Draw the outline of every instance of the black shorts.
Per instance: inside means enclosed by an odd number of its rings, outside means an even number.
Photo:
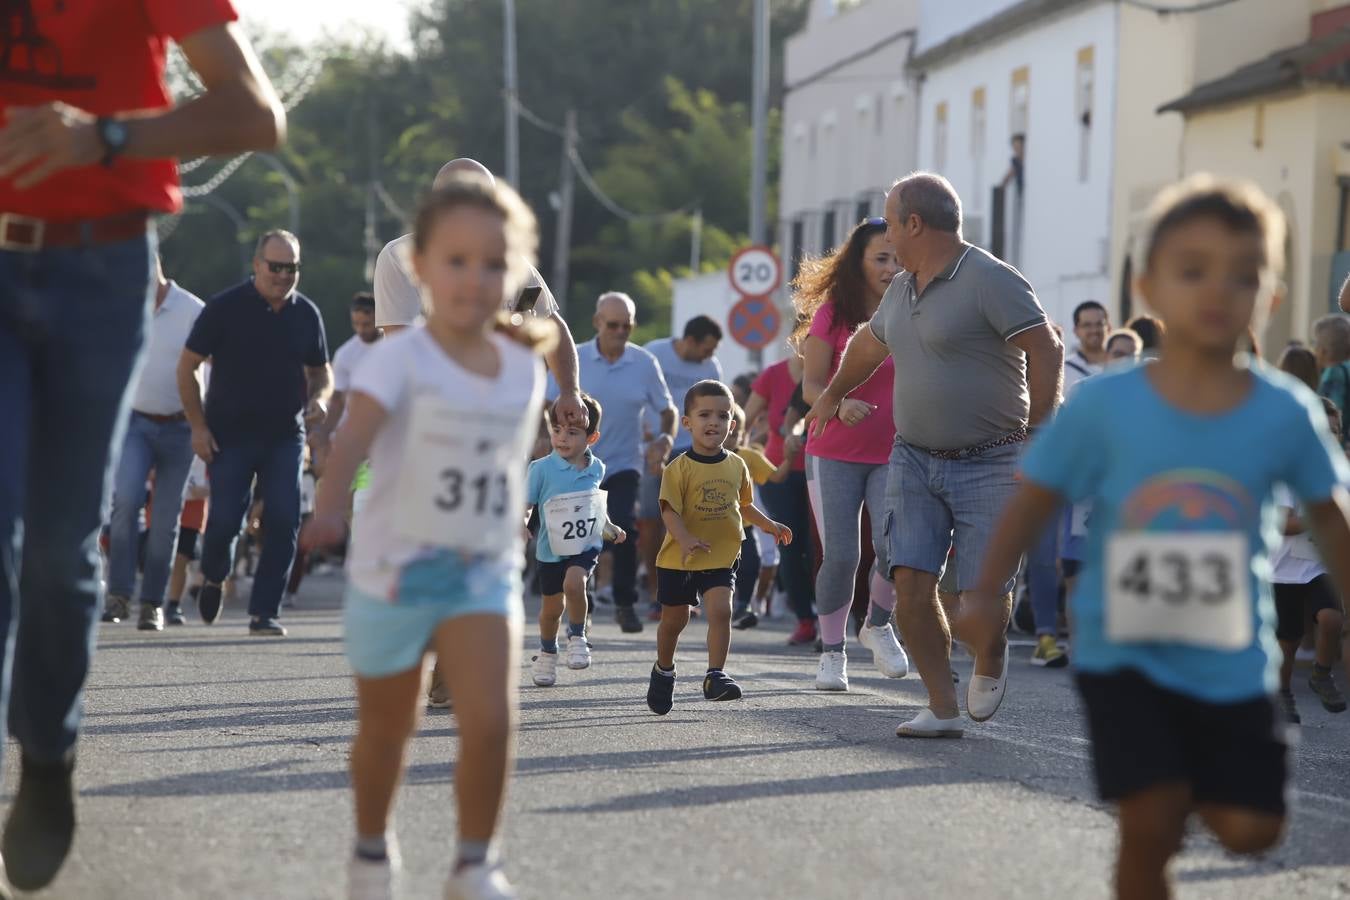
[[[177,542],[177,554],[191,561],[198,560],[198,543],[199,533],[197,529],[180,527]]]
[[[1274,584],[1274,596],[1277,614],[1276,635],[1280,641],[1295,642],[1302,640],[1304,632],[1306,610],[1311,609],[1313,617],[1325,609],[1341,610],[1333,585],[1325,573],[1305,584]]]
[[[564,558],[557,562],[538,561],[538,577],[541,596],[550,596],[564,593],[564,583],[567,570],[571,568],[581,568],[588,579],[596,567],[600,549],[596,548],[571,557]]]
[[[1227,704],[1208,703],[1157,686],[1134,669],[1106,674],[1078,673],[1077,681],[1087,714],[1099,795],[1105,801],[1117,801],[1140,791],[1166,783],[1183,782],[1190,786],[1195,803],[1231,806],[1279,815],[1285,814],[1288,767],[1284,727],[1269,697]]]
[[[1082,571],[1082,562],[1078,560],[1066,559],[1060,559],[1061,573],[1065,578],[1074,578]]]
[[[705,570],[675,570],[657,567],[658,580],[657,598],[661,606],[698,606],[702,593],[715,588],[727,588],[734,593],[739,559],[731,567]]]

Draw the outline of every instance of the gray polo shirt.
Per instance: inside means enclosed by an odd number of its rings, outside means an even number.
[[[961,449],[1001,437],[1027,424],[1030,403],[1025,356],[1009,339],[1048,320],[1030,284],[1014,269],[977,247],[969,246],[916,297],[912,274],[903,271],[893,280],[870,324],[873,334],[887,346],[895,362],[893,405],[897,435],[906,442],[927,449]]]

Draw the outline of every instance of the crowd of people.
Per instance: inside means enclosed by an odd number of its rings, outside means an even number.
[[[284,137],[284,114],[224,1],[157,5],[150,20],[105,3],[69,49],[95,36],[142,66],[97,88],[101,118],[74,108],[68,83],[38,79],[0,104],[0,395],[14,428],[0,445],[0,628],[0,700],[23,760],[1,847],[11,883],[27,891],[48,885],[68,855],[75,827],[74,764],[82,697],[97,620],[125,622],[151,632],[188,622],[183,601],[195,560],[197,616],[210,625],[223,615],[244,534],[258,551],[247,606],[249,635],[284,638],[281,610],[313,552],[345,548],[344,633],[359,709],[350,765],[356,814],[348,896],[392,897],[402,865],[390,813],[421,707],[453,705],[459,733],[455,771],[458,841],[445,894],[453,900],[516,897],[494,844],[513,759],[527,569],[541,599],[529,679],[541,689],[594,664],[593,602],[608,602],[623,633],[658,622],[644,702],[658,716],[675,708],[679,642],[695,611],[708,620],[704,699],[732,703],[755,689],[736,680],[731,638],[785,607],[796,620],[788,643],[816,649],[815,690],[848,691],[848,626],[886,678],[918,671],[929,700],[895,730],[900,738],[953,739],[997,714],[1008,692],[1009,630],[1022,592],[1038,667],[1075,666],[1100,794],[1119,812],[1118,896],[1167,897],[1167,869],[1193,814],[1232,852],[1255,853],[1274,845],[1286,827],[1293,670],[1305,639],[1313,656],[1308,686],[1330,714],[1347,709],[1333,670],[1350,665],[1345,609],[1350,590],[1350,318],[1328,315],[1270,368],[1250,352],[1280,287],[1285,223],[1272,201],[1250,186],[1200,176],[1163,191],[1154,209],[1137,290],[1155,313],[1113,331],[1107,307],[1086,297],[1072,312],[1073,351],[1021,273],[962,238],[961,200],[940,174],[911,173],[887,192],[884,216],[862,220],[838,249],[802,265],[792,287],[797,320],[784,361],[728,379],[716,357],[722,327],[698,315],[674,336],[635,346],[636,304],[618,291],[597,298],[593,338],[578,345],[536,268],[536,218],[516,193],[473,159],[452,160],[438,172],[409,232],[379,253],[372,291],[350,301],[354,336],[331,356],[319,308],[300,292],[301,239],[280,229],[259,237],[248,278],[203,302],[162,273],[151,218],[180,204],[171,157],[270,148]],[[163,78],[165,38],[177,40],[207,89],[172,109]],[[955,641],[975,658],[963,699],[950,661]]]

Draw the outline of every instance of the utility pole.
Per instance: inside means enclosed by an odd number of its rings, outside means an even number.
[[[695,209],[691,221],[691,232],[690,265],[691,275],[697,276],[700,272],[701,262],[701,248],[703,225],[703,211],[701,205]]]
[[[550,287],[561,313],[566,314],[570,256],[570,248],[574,203],[575,174],[573,160],[577,138],[576,111],[569,108],[565,115],[564,135],[560,174],[558,215],[555,239],[552,277]]]
[[[504,0],[504,55],[505,77],[505,169],[506,181],[518,190],[520,189],[519,154],[519,125],[517,108],[518,90],[518,69],[517,64],[515,0]]]
[[[749,227],[750,239],[753,244],[765,243],[768,239],[765,225],[766,213],[767,147],[767,109],[769,81],[769,0],[754,0],[752,92],[752,111],[753,137]]]
[[[364,275],[366,282],[373,283],[376,262],[381,245],[378,239],[376,225],[376,185],[380,180],[375,134],[375,122],[372,103],[368,100],[366,108],[369,179],[366,195],[364,238],[364,248],[366,252]]]

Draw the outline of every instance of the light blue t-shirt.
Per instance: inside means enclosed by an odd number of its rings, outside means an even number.
[[[597,490],[605,477],[606,465],[588,450],[587,454],[588,464],[585,468],[580,469],[561,458],[556,451],[531,463],[527,474],[527,504],[540,508],[541,520],[543,515],[542,505],[556,495]],[[547,527],[540,527],[536,543],[536,559],[542,562],[558,562],[562,559],[550,547]]]
[[[676,352],[674,346],[675,338],[661,338],[650,342],[644,347],[656,360],[660,367],[676,410],[677,431],[671,457],[692,447],[692,438],[689,432],[678,424],[683,411],[685,396],[694,384],[703,380],[723,380],[722,368],[715,356],[701,362],[693,363],[685,361]],[[654,434],[660,427],[649,414],[648,426]]]
[[[644,472],[642,429],[644,413],[655,414],[659,426],[659,412],[673,406],[670,394],[655,358],[641,347],[627,343],[621,357],[612,363],[602,355],[593,339],[577,346],[580,388],[599,402],[601,409],[600,438],[591,449],[605,464],[608,477],[626,471]],[[556,382],[550,377],[547,397],[554,400],[558,393]]]
[[[1238,407],[1222,415],[1204,416],[1184,412],[1165,402],[1149,382],[1150,365],[1097,376],[1081,384],[1051,423],[1034,439],[1023,461],[1023,476],[1074,501],[1093,500],[1083,571],[1072,599],[1075,663],[1084,672],[1102,673],[1134,668],[1160,687],[1211,703],[1240,702],[1273,693],[1277,685],[1278,650],[1274,639],[1269,557],[1280,541],[1272,488],[1282,482],[1306,503],[1329,499],[1336,484],[1350,481],[1350,467],[1332,442],[1319,401],[1306,387],[1279,372],[1253,366],[1250,394]],[[1114,641],[1107,634],[1107,592],[1142,591],[1149,610],[1182,609],[1185,604],[1213,603],[1218,611],[1236,578],[1246,578],[1252,600],[1253,634],[1247,646],[1232,650],[1172,641]],[[1118,568],[1108,585],[1108,541],[1159,532],[1177,535],[1173,550],[1189,535],[1239,537],[1246,542],[1235,572],[1223,566],[1223,558],[1172,552],[1165,544],[1138,568]]]

